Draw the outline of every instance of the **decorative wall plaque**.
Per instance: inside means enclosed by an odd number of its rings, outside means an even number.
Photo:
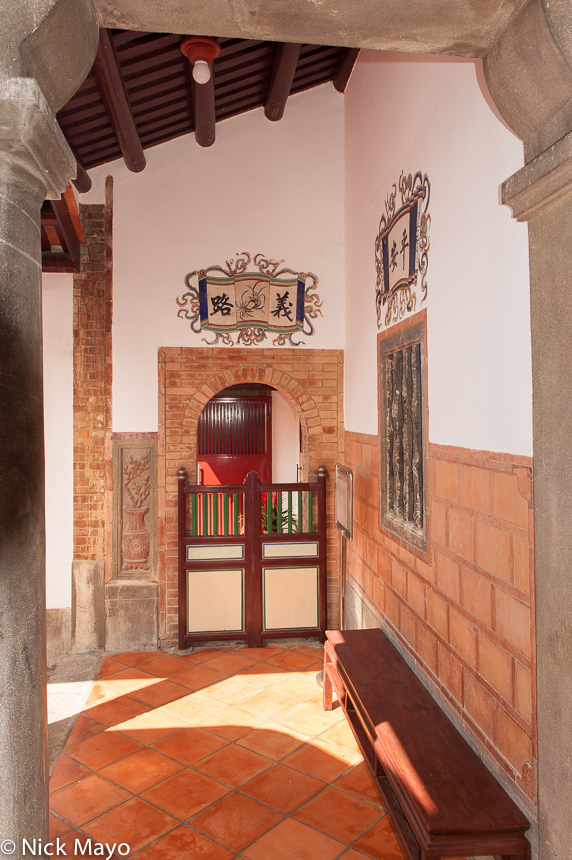
[[[190,321],[192,332],[209,331],[215,333],[212,340],[203,339],[209,346],[221,342],[227,346],[261,344],[270,332],[278,334],[272,341],[275,346],[287,345],[294,346],[302,345],[304,341],[292,339],[298,332],[311,337],[315,332],[311,321],[321,314],[322,303],[316,291],[318,279],[313,273],[297,272],[289,268],[279,268],[284,261],[271,260],[258,253],[253,259],[249,253],[245,252],[226,262],[226,268],[216,265],[189,273],[184,280],[188,290],[177,300],[179,317]]]
[[[417,298],[414,288],[419,287],[422,293],[421,304],[425,301],[427,294],[426,272],[428,267],[429,235],[430,218],[428,211],[430,188],[428,177],[420,172],[407,176],[402,172],[398,184],[394,186],[385,203],[386,213],[382,215],[375,244],[376,286],[376,307],[378,328],[397,322],[410,312],[415,310]],[[396,209],[396,198],[398,189],[401,199],[401,206]],[[384,306],[386,306],[385,315],[382,320]]]
[[[121,438],[124,434],[114,434],[113,445],[114,544],[113,551],[115,579],[153,579],[156,572],[157,535],[156,510],[157,467],[156,458],[157,441],[156,434],[125,434],[128,438]]]

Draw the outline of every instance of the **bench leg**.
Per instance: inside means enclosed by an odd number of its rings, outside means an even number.
[[[323,677],[323,709],[331,711],[332,709],[332,684],[329,675],[328,671],[324,668]]]

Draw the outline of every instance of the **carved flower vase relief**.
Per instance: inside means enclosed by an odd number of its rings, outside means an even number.
[[[143,505],[151,492],[149,472],[150,468],[149,455],[141,452],[142,456],[137,456],[138,451],[130,456],[127,464],[123,469],[123,485],[125,497],[129,499],[130,504],[123,506],[123,510],[126,518],[123,531],[121,544],[123,560],[122,571],[141,570],[149,570],[148,561],[150,550],[150,535],[146,522],[146,516],[150,508]]]

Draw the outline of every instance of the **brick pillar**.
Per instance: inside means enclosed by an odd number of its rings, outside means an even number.
[[[72,647],[75,652],[95,650],[104,647],[104,590],[106,558],[111,553],[111,519],[109,515],[111,479],[107,464],[111,465],[111,402],[112,362],[111,347],[112,298],[112,179],[107,177],[105,204],[81,206],[85,243],[82,247],[80,273],[74,276],[74,551],[72,605]]]

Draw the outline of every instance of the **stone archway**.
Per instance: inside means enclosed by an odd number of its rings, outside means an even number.
[[[319,466],[326,466],[329,480],[333,482],[335,466],[343,454],[343,352],[339,350],[293,350],[265,349],[256,351],[219,349],[166,348],[159,351],[159,464],[158,473],[159,495],[159,636],[164,647],[176,644],[177,621],[177,471],[183,465],[192,481],[196,480],[196,443],[198,419],[206,403],[216,394],[228,386],[243,383],[264,383],[276,389],[293,405],[301,420],[303,478],[315,476]],[[334,524],[334,496],[330,491],[327,504],[328,586],[328,625],[339,626],[339,536]]]

